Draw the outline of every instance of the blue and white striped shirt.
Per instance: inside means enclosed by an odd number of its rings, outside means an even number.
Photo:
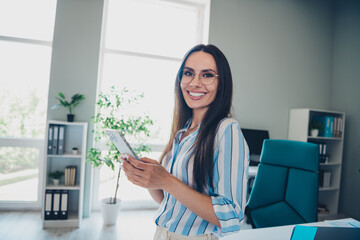
[[[155,223],[169,231],[184,235],[198,235],[210,233],[221,236],[240,230],[240,223],[244,216],[244,211],[246,195],[246,190],[248,166],[248,147],[240,129],[238,122],[232,118],[225,118],[219,124],[215,138],[214,147],[214,173],[213,181],[214,191],[208,188],[203,192],[211,197],[214,210],[221,224],[221,228],[208,222],[195,214],[172,196],[164,191],[164,198],[155,217]],[[193,188],[195,185],[193,178],[193,165],[194,157],[192,156],[193,150],[191,147],[195,142],[199,128],[180,142],[181,134],[189,128],[189,123],[185,128],[180,130],[177,134],[174,141],[171,153],[163,163],[167,170],[186,184]]]

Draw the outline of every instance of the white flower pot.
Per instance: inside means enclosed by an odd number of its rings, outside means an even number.
[[[58,186],[60,181],[59,179],[51,179],[53,180],[53,184],[56,186]]]
[[[110,198],[106,198],[101,200],[101,210],[103,218],[103,221],[104,225],[112,225],[116,224],[116,223],[120,209],[121,204],[121,200],[117,198],[116,204],[110,204]]]
[[[317,137],[319,133],[319,130],[317,129],[312,129],[311,132],[311,136],[313,137]]]

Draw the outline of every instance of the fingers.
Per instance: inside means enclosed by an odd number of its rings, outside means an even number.
[[[144,158],[140,158],[141,161],[147,163],[157,164],[160,163],[156,160],[145,157]]]
[[[131,164],[133,166],[138,169],[144,170],[145,165],[141,162],[136,159],[130,155],[127,154],[123,154],[120,156],[120,160],[121,159],[123,163],[127,162]]]
[[[135,175],[136,176],[141,176],[141,175],[143,172],[144,171],[134,166],[129,162],[128,161],[124,161],[122,165],[122,167],[125,172],[127,176],[131,176]]]

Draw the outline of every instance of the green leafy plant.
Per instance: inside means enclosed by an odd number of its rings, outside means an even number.
[[[152,149],[147,145],[143,144],[149,138],[150,128],[154,123],[146,113],[134,114],[132,110],[134,105],[138,103],[139,99],[143,98],[144,94],[139,94],[134,91],[130,91],[126,88],[120,89],[115,86],[111,87],[109,92],[100,93],[96,104],[97,106],[97,114],[93,118],[93,122],[95,125],[95,130],[93,130],[96,144],[97,147],[90,148],[87,154],[87,161],[96,168],[105,165],[113,170],[116,170],[116,165],[120,163],[119,160],[121,154],[111,142],[106,135],[104,129],[114,129],[122,132],[129,141],[138,143],[134,149],[135,153],[140,156],[141,153],[148,152]],[[110,203],[115,204],[119,186],[119,182],[121,171],[120,166],[118,169],[115,190],[113,197],[110,198]]]
[[[317,129],[320,131],[322,131],[323,127],[322,123],[320,121],[316,120],[311,120],[309,124],[309,126],[310,130]]]
[[[72,112],[75,107],[83,100],[85,99],[84,95],[78,93],[72,96],[70,101],[66,100],[66,99],[65,95],[61,92],[58,92],[57,95],[59,95],[55,98],[61,102],[51,107],[54,109],[61,107],[67,108],[69,112],[69,114],[73,114]]]
[[[48,173],[48,177],[54,179],[60,179],[64,174],[64,172],[63,171],[55,170],[57,171],[50,172]]]

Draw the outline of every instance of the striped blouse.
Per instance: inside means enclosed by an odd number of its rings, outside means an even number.
[[[214,173],[213,181],[214,191],[208,188],[203,192],[211,197],[214,211],[220,221],[221,228],[208,222],[195,214],[172,196],[164,191],[164,198],[159,208],[155,218],[155,223],[169,231],[184,235],[198,235],[210,233],[221,236],[240,230],[240,223],[244,216],[244,209],[245,205],[248,164],[248,148],[237,121],[232,118],[224,118],[219,125],[215,136],[214,149]],[[199,128],[180,142],[181,134],[187,130],[190,124],[186,126],[178,132],[174,141],[171,154],[167,157],[168,161],[163,161],[163,165],[167,170],[186,184],[194,188],[193,171],[193,159],[191,146],[194,144]]]

